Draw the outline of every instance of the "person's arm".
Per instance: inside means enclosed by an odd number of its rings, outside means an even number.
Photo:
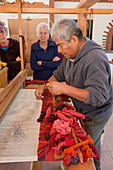
[[[11,69],[15,69],[15,70],[20,68],[21,64],[20,61],[9,61],[11,62],[7,62],[7,67],[10,67]]]
[[[36,71],[40,70],[44,70],[46,68],[41,65],[37,64],[37,60],[36,57],[34,49],[33,51],[33,46],[31,46],[31,52],[30,61],[31,69],[34,70],[38,70]]]
[[[47,68],[51,68],[55,69],[60,65],[61,61],[61,60],[60,56],[55,56],[52,61],[44,61],[40,62],[40,65]]]
[[[43,61],[39,61],[39,64],[46,68],[50,68],[55,69],[61,64],[61,56],[59,52],[58,54],[58,51],[57,46],[53,46],[55,47],[50,48],[47,53],[48,53],[48,58],[51,60]],[[53,57],[54,55],[54,59]]]
[[[58,72],[60,72],[60,75],[61,77],[59,77],[59,79],[56,79],[54,75],[49,78],[48,82],[56,81],[56,82],[61,81],[61,78],[64,83],[65,80],[64,79],[62,79],[62,77],[64,77],[63,71],[62,70],[63,68],[62,67],[63,67],[61,63],[60,68],[58,67],[56,71],[53,72],[57,72],[57,70],[60,70]],[[45,89],[46,90],[47,89],[47,84],[45,85],[40,86],[39,88],[35,91],[35,95],[37,99],[42,99],[43,98],[43,94]],[[62,74],[61,74],[62,71]],[[64,65],[66,65],[64,64]],[[56,75],[56,74],[55,74]],[[62,74],[63,74],[63,75]],[[58,76],[57,76],[58,77]]]
[[[61,82],[61,83],[56,81],[56,80],[55,78],[51,78],[49,82],[50,83],[46,83],[48,84],[46,85],[48,89],[52,94],[56,95],[65,94],[69,96],[74,98],[83,102],[86,102],[88,100],[89,92],[87,89],[82,89],[76,88],[66,84],[66,83]]]
[[[83,102],[86,102],[88,99],[89,91],[86,89],[82,89],[76,88],[66,84],[67,83],[61,82],[61,83],[56,80],[54,76],[52,76],[48,81],[50,82],[45,85],[41,86],[41,88],[36,90],[35,93],[35,94],[38,100],[39,99],[43,98],[43,95],[41,95],[45,92],[43,91],[47,89],[53,94],[56,95],[65,94],[69,96],[74,98]]]
[[[20,60],[21,62],[20,53],[19,41],[15,40],[13,40],[14,44],[13,49],[15,51],[14,55],[13,53],[12,51],[13,56],[12,54],[12,61],[8,61],[7,63],[7,67],[10,67],[12,69],[17,70],[21,68],[21,64]],[[9,55],[9,53],[6,54]],[[11,54],[10,53],[10,55],[11,55]]]
[[[39,86],[39,88],[37,90],[36,88],[35,95],[37,99],[42,99],[43,98],[43,94],[46,89],[47,91],[47,84],[46,84]],[[48,81],[50,82],[53,81],[57,81],[52,75]]]

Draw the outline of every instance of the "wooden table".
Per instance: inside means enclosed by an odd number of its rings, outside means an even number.
[[[42,161],[37,161],[37,156],[38,140],[40,124],[37,122],[37,118],[39,117],[41,109],[42,102],[40,100],[36,100],[35,95],[34,96],[35,89],[20,89],[9,105],[0,119],[0,163],[17,162],[22,162],[31,161],[31,166],[30,170],[41,170],[42,168]],[[89,170],[89,166],[91,170],[95,170],[94,164],[91,159],[90,161],[89,161],[83,165],[73,165],[66,167],[66,170],[76,170],[74,169],[83,170]]]
[[[36,100],[35,95],[34,96],[35,89],[20,89],[9,105],[0,119],[0,163],[10,162],[37,161],[37,157],[38,139],[40,124],[36,121],[39,116],[41,109],[42,102],[40,100]]]

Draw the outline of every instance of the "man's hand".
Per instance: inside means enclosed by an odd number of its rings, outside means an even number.
[[[21,61],[21,58],[18,56],[16,59],[16,61]]]
[[[61,82],[54,81],[52,81],[46,84],[46,85],[48,89],[51,93],[51,94],[55,95],[59,95],[64,93],[64,91],[66,84],[65,82],[59,83]]]
[[[35,92],[35,95],[37,99],[43,99],[45,97],[43,96],[44,90],[44,85],[40,86],[39,87]]]
[[[55,56],[52,61],[59,61],[61,59],[57,56]]]

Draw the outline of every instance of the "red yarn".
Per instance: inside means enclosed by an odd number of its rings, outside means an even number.
[[[62,135],[67,135],[70,131],[71,133],[71,128],[69,126],[69,122],[66,122],[62,120],[57,119],[57,120],[54,121],[53,126],[50,132],[50,135],[54,134],[56,132],[60,133]]]
[[[52,107],[52,103],[53,97],[49,91],[48,90],[44,92],[44,97],[42,100],[42,113],[46,111],[46,115],[45,117],[41,116],[43,121],[40,126],[39,143],[38,151],[37,153],[40,160],[44,160],[45,155],[47,161],[47,155],[51,149],[52,148],[54,149],[56,154],[61,154],[59,153],[63,152],[63,156],[65,157],[63,162],[66,166],[70,164],[72,160],[70,158],[75,157],[72,159],[75,159],[79,153],[76,148],[79,148],[83,154],[83,158],[84,162],[87,161],[88,157],[93,157],[99,160],[99,155],[98,151],[95,146],[96,145],[92,145],[93,141],[90,137],[91,136],[86,136],[86,133],[83,128],[82,129],[83,125],[82,119],[86,118],[85,117],[84,115],[80,113],[75,111],[75,107],[74,107],[67,103],[69,100],[68,96],[64,95],[56,96],[57,105],[56,112],[53,113]],[[73,139],[72,130],[73,129],[75,134],[76,134],[78,141],[77,145]],[[78,122],[79,119],[80,125]],[[52,117],[50,116],[53,115]]]
[[[93,151],[95,155],[94,154],[94,158],[98,161],[100,160],[99,153],[95,145],[93,144],[89,144],[89,145]]]
[[[66,167],[67,166],[71,163],[71,155],[70,157],[69,155],[65,157],[63,161],[63,163]]]
[[[61,111],[59,109],[56,113],[55,111],[55,116],[59,117],[60,119],[66,122],[69,122],[71,125],[73,123],[73,119],[69,119],[63,115]]]
[[[55,150],[55,152],[58,156],[60,154],[61,150],[61,149],[63,146],[67,147],[67,142],[66,141],[59,143],[60,144],[56,147],[58,148],[55,147],[52,147],[53,150]]]
[[[73,110],[69,109],[69,110],[65,108],[63,108],[63,112],[64,110],[65,112],[77,117],[82,117],[80,118],[85,119],[85,115],[82,114]]]
[[[86,151],[81,150],[81,151],[83,155],[83,159],[85,163],[86,161],[87,163],[88,157],[85,152]]]
[[[65,140],[68,146],[71,146],[75,144],[74,139],[70,139],[70,141],[67,136],[65,136]]]
[[[47,119],[51,114],[52,105],[48,107],[46,111],[46,115],[45,118]]]

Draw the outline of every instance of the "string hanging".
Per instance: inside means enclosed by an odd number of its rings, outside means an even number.
[[[89,40],[91,36],[91,28],[93,24],[93,9],[91,7],[91,13],[89,15]]]

